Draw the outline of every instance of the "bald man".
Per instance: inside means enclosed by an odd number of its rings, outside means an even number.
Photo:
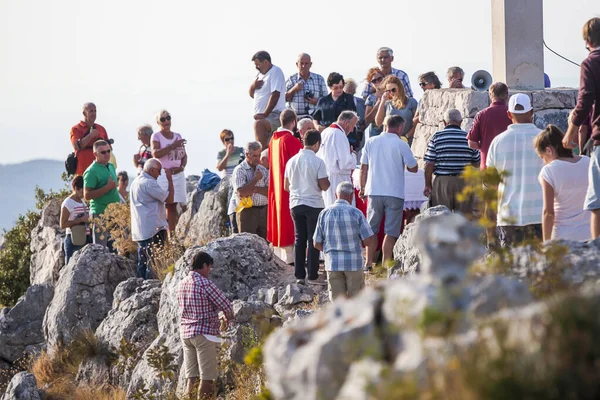
[[[308,117],[312,117],[319,98],[328,95],[327,87],[323,76],[310,72],[312,65],[311,56],[305,53],[301,53],[298,57],[296,64],[299,72],[290,76],[286,82],[286,96],[287,106],[295,111],[299,120]]]
[[[273,135],[269,145],[269,175],[268,198],[267,240],[272,243],[276,254],[284,261],[290,263],[294,261],[293,247],[295,240],[295,232],[289,204],[289,193],[284,189],[285,177],[285,167],[289,160],[298,153],[303,147],[299,139],[292,135],[297,123],[296,113],[290,109],[286,109],[281,114],[280,119],[281,127]]]
[[[70,139],[77,158],[77,164],[76,175],[83,175],[86,169],[91,165],[95,158],[93,152],[93,144],[99,140],[109,141],[105,128],[100,125],[95,123],[97,113],[95,104],[90,102],[83,105],[83,120],[79,123],[71,128],[70,135]]]

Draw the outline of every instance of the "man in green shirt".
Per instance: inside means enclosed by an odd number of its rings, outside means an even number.
[[[110,146],[106,141],[101,140],[94,142],[93,149],[95,160],[85,171],[83,175],[84,181],[84,198],[90,202],[90,213],[93,219],[103,214],[107,206],[112,203],[120,203],[120,197],[117,188],[117,177],[114,165],[109,162],[111,150]],[[98,232],[94,225],[93,234],[94,243],[110,247],[108,243],[108,232]]]

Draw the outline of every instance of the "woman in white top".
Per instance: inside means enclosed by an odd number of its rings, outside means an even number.
[[[77,225],[84,225],[88,222],[89,216],[89,209],[83,198],[83,186],[84,184],[82,176],[76,176],[72,182],[73,193],[63,201],[61,206],[60,221],[60,228],[66,229],[66,235],[64,241],[65,264],[67,264],[75,251],[79,250],[84,247],[86,243],[91,243],[91,236],[88,228],[85,229],[85,243],[78,245],[73,244],[72,232],[71,228]]]
[[[562,145],[563,133],[556,125],[549,125],[534,139],[534,146],[538,154],[545,164],[540,173],[538,178],[543,190],[543,211],[542,224],[544,240],[555,239],[562,239],[578,241],[591,240],[589,211],[584,210],[584,203],[587,191],[588,181],[589,158],[574,155],[572,149],[567,149]]]

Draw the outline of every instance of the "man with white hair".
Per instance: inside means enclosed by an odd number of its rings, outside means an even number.
[[[372,246],[375,240],[375,236],[362,212],[351,205],[354,195],[354,188],[350,181],[338,183],[335,191],[337,199],[334,204],[323,210],[319,216],[315,233],[313,239],[315,248],[324,252],[325,258],[325,270],[327,271],[329,296],[332,301],[340,295],[350,297],[356,295],[364,286],[364,275],[362,269],[364,263],[363,256],[363,246]]]
[[[447,69],[447,77],[449,88],[457,88],[462,89],[466,87],[463,85],[464,75],[464,70],[460,67],[454,66]]]
[[[240,210],[236,210],[238,229],[240,233],[245,232],[255,234],[265,239],[267,235],[267,213],[269,172],[264,166],[260,164],[262,147],[260,142],[254,141],[247,144],[245,152],[245,160],[238,165],[233,171],[231,181],[233,186],[234,192],[237,197],[238,208],[243,198],[251,198],[251,205]]]
[[[467,165],[479,167],[480,159],[480,151],[469,147],[467,133],[460,128],[462,121],[462,114],[457,109],[448,109],[444,115],[444,129],[435,133],[430,140],[424,159],[426,163],[424,196],[431,196],[431,206],[443,205],[454,211],[459,211],[468,217],[473,211],[473,197],[464,202],[459,202],[455,197],[464,189],[464,182],[461,175]],[[435,173],[435,179],[432,184],[432,178]]]
[[[132,240],[138,243],[138,260],[137,277],[145,279],[149,279],[151,271],[148,264],[151,260],[152,252],[156,250],[156,246],[162,246],[166,240],[168,227],[165,204],[173,201],[174,192],[171,169],[163,169],[168,183],[167,191],[163,190],[157,181],[163,170],[160,160],[151,157],[144,164],[143,171],[132,181],[130,192],[131,232]]]
[[[404,71],[396,69],[391,66],[394,59],[393,49],[387,47],[382,47],[377,50],[377,61],[384,76],[393,75],[397,76],[401,81],[405,88],[405,92],[408,97],[413,97],[413,94],[408,76]],[[369,81],[362,93],[363,99],[366,99],[369,95],[373,93],[372,89],[372,85]]]
[[[297,125],[297,129],[299,137],[299,138],[304,145],[304,143],[305,137],[307,132],[314,129],[314,125],[312,119],[308,118],[303,118],[298,121]]]
[[[312,117],[319,98],[326,96],[328,93],[324,77],[309,71],[312,65],[311,56],[305,53],[301,53],[298,57],[296,64],[299,72],[290,76],[286,82],[286,89],[285,98],[287,102],[287,106],[295,111],[299,119],[308,117]]]
[[[326,207],[331,205],[336,201],[335,189],[339,183],[346,181],[351,183],[351,175],[356,167],[357,160],[355,154],[351,149],[347,135],[353,131],[358,121],[358,117],[355,111],[343,111],[339,116],[337,122],[322,131],[321,135],[322,139],[321,147],[316,155],[325,162],[331,185],[329,189],[323,192],[323,196]],[[355,204],[354,197],[349,203]]]

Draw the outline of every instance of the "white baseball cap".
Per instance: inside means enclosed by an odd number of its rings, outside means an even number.
[[[522,93],[518,93],[511,96],[509,101],[508,108],[510,113],[517,114],[524,114],[532,110],[531,100],[528,95]],[[516,109],[516,105],[520,105],[523,109]]]

